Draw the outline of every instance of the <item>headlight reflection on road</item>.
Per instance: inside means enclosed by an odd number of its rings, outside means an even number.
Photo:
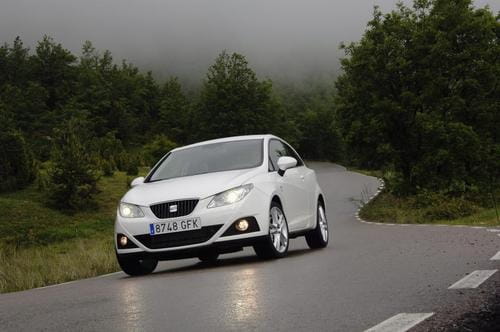
[[[121,322],[124,326],[119,330],[126,331],[139,331],[146,317],[147,319],[143,301],[143,295],[138,287],[138,283],[133,280],[124,284],[119,291],[120,297],[121,314],[124,316]]]
[[[260,303],[260,297],[261,295],[255,269],[251,268],[248,268],[232,273],[229,286],[228,299],[229,312],[231,317],[227,317],[235,322],[248,322],[257,319],[259,315]]]

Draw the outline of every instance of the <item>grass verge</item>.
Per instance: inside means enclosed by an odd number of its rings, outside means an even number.
[[[97,197],[98,207],[85,211],[69,214],[47,207],[43,193],[37,190],[34,186],[15,192],[0,194],[0,293],[16,291],[45,286],[98,275],[113,272],[118,270],[114,252],[113,227],[117,203],[126,190],[130,178],[124,172],[115,172],[114,176],[101,178],[99,185],[100,192]]]
[[[23,290],[55,284],[117,271],[118,267],[114,255],[114,247],[112,235],[104,234],[97,238],[89,239],[76,239],[48,245],[20,249],[10,246],[3,245],[0,249],[0,293]]]
[[[431,204],[426,205],[419,203],[415,197],[398,197],[388,192],[384,191],[371,201],[360,210],[360,217],[365,220],[376,222],[416,224],[440,224],[459,225],[482,226],[500,226],[500,222],[497,219],[495,209],[491,208],[487,208],[475,205],[464,212],[466,215],[455,217],[453,215],[457,209],[460,213],[460,204],[448,201],[441,202],[439,205]],[[454,213],[446,213],[451,210]],[[441,216],[448,216],[446,218]]]

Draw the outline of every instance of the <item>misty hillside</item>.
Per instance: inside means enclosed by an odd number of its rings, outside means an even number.
[[[142,1],[124,0],[90,0],[86,1],[64,0],[3,0],[0,6],[0,42],[12,41],[19,35],[27,45],[33,47],[46,33],[75,53],[79,53],[84,40],[91,40],[97,49],[109,49],[116,59],[127,59],[143,69],[153,70],[160,79],[172,75],[178,76],[182,81],[196,84],[217,55],[223,50],[245,54],[259,75],[277,80],[293,79],[299,80],[306,76],[330,76],[337,73],[342,52],[338,50],[340,42],[358,40],[372,14],[374,5],[378,5],[385,13],[393,8],[397,0],[341,0],[337,1],[323,0],[270,0],[245,1],[223,0],[212,1],[196,0],[146,0]],[[500,8],[500,2],[492,0],[474,1],[477,8],[489,4],[496,13]]]

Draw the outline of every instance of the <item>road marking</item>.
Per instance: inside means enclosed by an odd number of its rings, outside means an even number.
[[[472,288],[476,288],[494,274],[498,270],[477,270],[473,272],[456,282],[456,283],[452,285],[447,289],[457,289]]]
[[[494,256],[489,259],[491,260],[500,260],[500,251],[498,252],[494,255]]]
[[[120,271],[116,271],[118,272],[114,272],[106,274],[100,275],[93,277],[81,279],[74,280],[66,282],[54,284],[46,286],[38,287],[32,289],[36,290],[40,290],[43,289],[52,288],[65,285],[76,283],[81,281],[88,280],[97,279],[107,277],[113,275],[123,273]]]
[[[488,232],[500,232],[500,229],[487,229]]]
[[[421,322],[430,317],[435,313],[400,313],[365,331],[366,332],[402,332],[407,331]]]

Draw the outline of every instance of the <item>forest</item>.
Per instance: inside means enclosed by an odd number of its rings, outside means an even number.
[[[0,46],[0,191],[11,192],[32,185],[47,193],[47,205],[63,210],[73,211],[92,206],[100,178],[113,175],[116,170],[135,176],[142,166],[150,167],[163,155],[174,147],[217,137],[258,133],[272,133],[289,141],[306,160],[327,160],[362,169],[379,172],[385,178],[391,193],[400,197],[419,196],[457,199],[459,208],[470,212],[466,201],[478,205],[494,205],[500,177],[500,86],[500,18],[487,8],[475,8],[471,1],[415,0],[412,8],[400,4],[392,12],[384,14],[376,8],[361,40],[341,46],[345,52],[338,77],[325,81],[278,83],[257,77],[244,55],[224,51],[216,58],[197,88],[187,90],[175,76],[160,82],[152,72],[144,72],[129,62],[116,60],[109,51],[98,51],[90,41],[83,43],[80,54],[74,54],[49,36],[44,36],[32,50],[19,37]]]

